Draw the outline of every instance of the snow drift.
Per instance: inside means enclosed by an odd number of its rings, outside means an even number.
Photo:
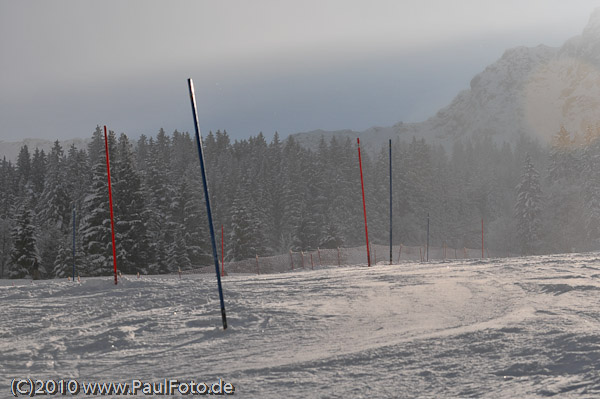
[[[212,274],[153,276],[124,276],[116,287],[110,277],[86,278],[79,283],[62,280],[36,281],[0,281],[0,376],[1,396],[8,397],[12,378],[73,378],[83,382],[180,379],[212,382],[222,379],[236,386],[235,397],[323,397],[334,398],[361,397],[477,397],[504,398],[546,396],[597,397],[600,393],[600,379],[597,368],[600,361],[600,256],[591,254],[460,261],[367,266],[334,266],[268,275],[229,274],[223,281],[230,329],[220,330],[220,313],[215,278]]]

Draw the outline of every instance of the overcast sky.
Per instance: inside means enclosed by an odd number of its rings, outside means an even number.
[[[300,131],[346,129],[363,130],[372,126],[390,126],[400,121],[414,122],[426,119],[448,103],[460,90],[468,88],[471,77],[499,58],[508,47],[541,45],[560,46],[571,37],[580,34],[599,1],[581,0],[417,0],[413,1],[391,0],[205,0],[115,0],[0,0],[0,140],[15,141],[25,138],[65,139],[90,137],[96,125],[107,125],[110,129],[136,137],[140,134],[153,135],[160,129],[194,132],[186,79],[191,76],[195,83],[201,131],[226,129],[233,138],[245,138],[263,131],[269,140],[276,130],[283,136]]]

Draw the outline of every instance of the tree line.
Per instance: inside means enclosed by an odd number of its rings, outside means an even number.
[[[422,245],[426,242],[427,215],[430,214],[430,245],[479,248],[481,236],[481,218],[485,221],[486,246],[508,255],[589,250],[596,248],[600,237],[600,143],[597,128],[575,137],[563,128],[555,135],[553,145],[547,148],[523,135],[514,145],[496,143],[489,137],[475,137],[456,141],[451,150],[416,139],[393,141],[393,244]],[[276,132],[269,143],[262,133],[245,140],[231,140],[226,131],[210,132],[203,141],[216,232],[224,226],[225,261],[311,249],[364,245],[364,226],[356,141],[322,137],[317,148],[304,148],[291,136],[282,141]],[[90,276],[108,274],[112,271],[111,233],[103,131],[97,126],[86,149],[63,148],[58,140],[48,154],[23,146],[15,163],[3,159],[0,169],[0,277],[19,278],[31,276],[38,267],[43,277],[69,277],[73,263],[72,235],[75,229],[75,262],[78,274]],[[174,131],[170,136],[161,129],[153,138],[142,135],[133,144],[125,134],[109,133],[118,268],[124,273],[166,273],[211,264],[212,258],[195,141],[189,133]],[[362,153],[369,232],[372,243],[389,244],[389,162],[387,144],[378,151]]]

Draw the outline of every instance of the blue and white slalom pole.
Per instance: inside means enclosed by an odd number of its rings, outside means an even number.
[[[207,211],[212,248],[216,274],[217,278],[221,309],[222,321],[224,330],[227,329],[227,324],[225,307],[221,282],[221,277],[219,271],[219,261],[218,257],[210,203],[204,160],[203,153],[203,149],[200,134],[194,88],[192,79],[190,78],[188,82],[189,91],[193,115],[196,138],[200,164]]]

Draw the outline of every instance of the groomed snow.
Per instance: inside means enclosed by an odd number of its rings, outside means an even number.
[[[10,397],[10,382],[13,378],[56,379],[74,378],[82,382],[127,382],[137,378],[147,383],[172,379],[214,382],[220,378],[235,385],[235,397],[264,398],[452,398],[463,397],[516,398],[549,397],[600,397],[600,256],[594,253],[505,259],[469,260],[435,263],[340,267],[335,266],[269,275],[230,275],[223,278],[229,330],[222,330],[215,274],[152,276],[124,276],[116,287],[111,277],[85,278],[80,282],[60,281],[0,280],[0,397]]]

